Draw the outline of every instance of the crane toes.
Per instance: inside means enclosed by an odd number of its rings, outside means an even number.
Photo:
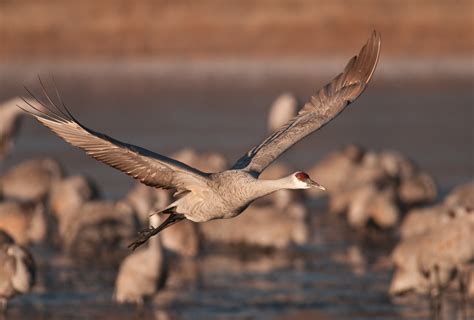
[[[129,245],[128,247],[133,249],[134,250],[140,246],[144,243],[151,237],[157,234],[168,227],[184,219],[186,219],[184,215],[178,214],[170,214],[170,216],[161,224],[157,227],[156,228],[151,226],[147,229],[143,230],[139,232],[137,237],[134,242]]]
[[[149,227],[148,229],[142,230],[138,232],[139,237],[140,236],[144,236],[155,229],[154,227]]]

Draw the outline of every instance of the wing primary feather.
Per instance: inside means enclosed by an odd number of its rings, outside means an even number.
[[[49,94],[44,82],[39,78],[43,93],[47,102],[41,100],[27,88],[25,89],[34,101],[23,99],[27,107],[18,105],[19,108],[35,117],[38,121],[50,129],[60,137],[69,143],[84,150],[88,155],[137,179],[146,185],[159,188],[178,189],[186,189],[188,185],[199,185],[204,188],[208,186],[209,175],[178,161],[137,146],[122,142],[99,132],[91,130],[78,121],[66,107],[56,86],[57,101]]]
[[[45,112],[37,108],[27,100],[25,98],[21,97],[22,100],[30,107],[37,112],[42,116],[54,121],[56,121],[58,120]],[[18,107],[24,111],[24,112],[33,114],[32,112],[18,105],[17,105]],[[35,115],[36,117],[36,114]]]
[[[53,101],[48,93],[42,80],[40,76],[38,74],[38,79],[40,83],[40,84],[43,94],[47,99],[52,107],[54,107],[62,116],[67,117],[67,115],[59,108],[57,106]]]
[[[79,122],[72,114],[67,107],[64,102],[60,93],[54,77],[51,77],[52,82],[58,99],[68,116],[73,120],[77,122]]]
[[[35,95],[26,87],[24,87],[27,92],[30,96],[30,98],[37,102],[44,108],[49,112],[58,118],[58,120],[63,118],[62,117],[60,114],[59,114],[50,109],[44,102]],[[23,99],[26,103],[34,109],[42,114],[48,115],[47,114],[47,113],[43,111],[41,111],[37,108],[36,108],[30,103],[24,99]]]

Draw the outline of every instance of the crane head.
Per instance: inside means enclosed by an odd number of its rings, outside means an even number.
[[[295,173],[294,172],[294,176],[298,185],[301,189],[316,188],[318,188],[322,190],[326,190],[326,188],[320,184],[310,178],[308,174],[304,172],[300,171],[299,171]]]

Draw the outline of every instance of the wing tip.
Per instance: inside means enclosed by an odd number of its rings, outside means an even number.
[[[372,53],[373,52],[375,52],[375,58],[373,62],[371,63],[372,67],[370,72],[366,80],[366,84],[369,82],[373,75],[378,64],[379,58],[380,58],[381,44],[381,34],[375,29],[374,29],[371,36],[368,41],[368,45],[370,45]]]
[[[381,41],[380,32],[373,30],[368,40],[360,50],[358,55],[350,59],[344,71],[344,80],[342,86],[345,87],[350,84],[356,83],[360,84],[359,90],[353,91],[351,95],[355,95],[351,99],[354,100],[362,93],[374,74],[376,68],[379,60],[381,47]]]
[[[54,83],[57,99],[53,99],[48,92],[44,83],[40,77],[38,76],[44,100],[40,98],[35,94],[26,86],[24,88],[28,96],[23,96],[21,97],[23,104],[16,106],[24,112],[34,117],[39,121],[45,125],[44,121],[59,123],[68,123],[73,122],[81,125],[73,116],[65,105],[60,95],[55,83]]]

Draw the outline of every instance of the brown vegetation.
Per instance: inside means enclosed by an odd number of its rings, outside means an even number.
[[[196,1],[146,1],[134,2],[119,0],[62,2],[57,0],[41,1],[15,1],[1,0],[0,5],[0,59],[13,59],[101,57],[179,57],[192,58],[227,57],[295,57],[330,56],[336,53],[345,54],[357,46],[374,29],[379,30],[384,38],[384,56],[434,56],[449,55],[468,56],[473,53],[472,31],[474,27],[472,16],[473,4],[471,0],[449,1],[414,1],[410,0],[392,1],[365,0],[361,1],[325,0],[320,1],[302,0],[296,1],[278,0],[229,2],[213,0]]]

